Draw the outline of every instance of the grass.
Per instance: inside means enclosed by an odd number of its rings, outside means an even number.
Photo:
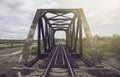
[[[33,47],[30,52],[31,55],[36,55],[37,53],[37,47]]]
[[[108,42],[97,41],[95,44],[97,48],[98,49],[101,56],[106,57],[112,57],[114,54],[114,52],[110,52],[111,48],[109,47],[110,43]]]

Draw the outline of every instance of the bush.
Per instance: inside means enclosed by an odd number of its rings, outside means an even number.
[[[113,35],[110,41],[110,48],[111,50],[109,51],[115,53],[116,58],[120,59],[120,55],[119,57],[120,51],[120,36],[118,35]]]

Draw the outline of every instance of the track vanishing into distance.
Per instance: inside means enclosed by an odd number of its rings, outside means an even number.
[[[67,50],[63,44],[59,44],[58,46],[57,44],[50,54],[46,59],[44,62],[39,65],[40,70],[36,72],[38,73],[37,74],[33,74],[33,76],[38,77],[36,76],[41,77],[95,77],[87,73],[80,71],[79,67],[75,61]]]

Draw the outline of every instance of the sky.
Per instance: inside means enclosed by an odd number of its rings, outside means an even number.
[[[35,13],[36,12],[36,8],[37,9],[43,8],[41,9],[48,8],[81,8],[83,9],[90,27],[91,31],[93,36],[97,34],[97,35],[102,36],[111,36],[114,34],[119,34],[120,36],[120,0],[0,0],[0,39],[24,39],[26,38],[32,21]],[[57,32],[55,37],[62,38],[66,37],[65,36],[65,33],[63,32]],[[36,39],[36,34],[35,37]]]

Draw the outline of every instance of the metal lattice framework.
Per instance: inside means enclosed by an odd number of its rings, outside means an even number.
[[[38,47],[37,56],[35,60],[36,62],[41,56],[41,36],[42,38],[42,39],[44,47],[44,52],[47,53],[51,48],[55,46],[55,39],[54,35],[56,31],[65,31],[66,35],[66,44],[67,48],[73,51],[74,52],[76,52],[76,47],[78,42],[79,44],[79,53],[78,53],[81,59],[83,57],[83,53],[81,52],[85,52],[82,49],[82,27],[84,31],[88,42],[88,44],[90,51],[92,59],[92,60],[96,66],[97,65],[101,64],[101,61],[99,55],[97,54],[97,50],[94,44],[92,36],[90,31],[89,26],[85,17],[84,13],[82,9],[37,9],[34,19],[31,25],[29,33],[24,46],[22,53],[20,57],[20,62],[24,64],[29,63],[27,62],[28,58],[30,49],[31,44],[32,46],[33,37],[35,33],[36,28],[38,25]]]

